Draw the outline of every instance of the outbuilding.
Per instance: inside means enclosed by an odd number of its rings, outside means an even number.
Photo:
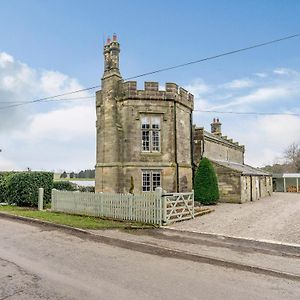
[[[281,174],[273,174],[273,188],[275,192],[300,192],[300,173],[285,173]]]
[[[233,162],[223,161],[219,161],[213,160],[212,162],[217,174],[220,194],[220,202],[241,203],[249,201],[255,201],[259,199],[267,196],[271,196],[273,188],[272,187],[272,175],[268,173],[262,171],[258,169],[245,164],[241,164]]]

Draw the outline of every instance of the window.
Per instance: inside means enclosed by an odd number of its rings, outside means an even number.
[[[145,152],[159,152],[160,150],[160,116],[151,115],[145,116],[144,114],[141,119],[141,128],[142,134],[141,132],[142,140],[142,151]]]
[[[143,170],[142,173],[142,191],[144,192],[148,192],[155,191],[156,188],[161,186],[161,171],[159,170]]]

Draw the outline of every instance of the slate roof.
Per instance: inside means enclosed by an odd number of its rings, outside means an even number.
[[[242,174],[243,175],[252,175],[267,176],[271,176],[271,174],[263,171],[259,169],[245,164],[241,164],[233,162],[226,161],[212,160],[212,162],[213,162],[224,167],[229,168]]]

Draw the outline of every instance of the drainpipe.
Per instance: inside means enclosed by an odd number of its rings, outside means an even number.
[[[176,167],[176,192],[179,192],[179,168],[178,164],[177,149],[177,122],[176,105],[176,101],[174,101],[174,156]]]
[[[194,139],[193,126],[192,111],[190,114],[190,140],[191,146],[190,144],[191,156],[191,160],[192,176],[192,184],[194,181],[195,166],[194,163]]]
[[[250,201],[253,201],[253,198],[252,195],[253,197],[252,192],[252,176],[250,176]]]

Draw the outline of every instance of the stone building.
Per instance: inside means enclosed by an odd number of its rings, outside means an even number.
[[[254,201],[272,194],[272,175],[245,164],[244,161],[245,147],[227,137],[222,135],[221,124],[220,120],[215,118],[211,124],[211,132],[208,132],[201,128],[194,127],[194,154],[194,165],[197,166],[203,157],[209,158],[212,162],[217,174],[220,194],[220,202],[242,203],[249,201]]]
[[[206,157],[212,160],[218,160],[229,161],[244,164],[244,159],[245,147],[237,142],[235,142],[227,137],[222,135],[221,129],[221,125],[219,119],[214,119],[211,125],[211,132],[206,131],[203,127],[194,127],[194,138],[193,136],[194,144],[194,162],[198,165],[201,158]]]
[[[109,192],[126,193],[130,190],[132,179],[134,184],[134,192],[145,192],[152,191],[159,186],[170,192],[183,191],[190,191],[192,187],[192,113],[194,105],[194,97],[184,89],[173,83],[166,83],[165,90],[159,90],[158,82],[145,82],[143,90],[137,89],[137,82],[133,81],[124,82],[119,69],[119,60],[120,46],[114,34],[112,41],[108,39],[104,49],[105,67],[102,79],[102,89],[96,93],[97,135],[96,192]]]
[[[211,125],[211,133],[192,125],[192,115],[194,104],[193,96],[175,83],[165,83],[165,90],[160,90],[158,82],[145,82],[143,90],[138,89],[136,81],[124,81],[119,70],[119,60],[120,46],[115,35],[112,40],[108,39],[104,47],[104,73],[102,79],[101,90],[96,92],[97,134],[97,153],[95,187],[96,192],[105,192],[128,193],[134,184],[134,193],[153,191],[158,186],[169,192],[177,192],[192,191],[193,174],[201,158],[205,156],[212,161],[217,172],[222,201],[231,202],[243,202],[265,196],[269,191],[273,180],[266,179],[268,174],[260,172],[254,168],[244,165],[244,157],[245,147],[222,135],[220,119],[215,119]]]

